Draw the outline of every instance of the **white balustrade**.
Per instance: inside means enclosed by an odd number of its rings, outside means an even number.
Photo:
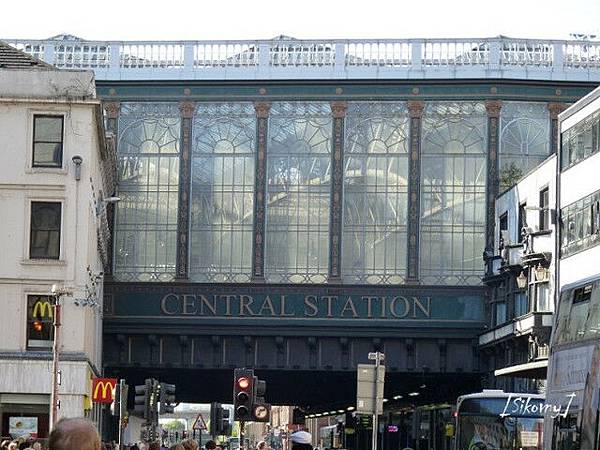
[[[457,78],[487,78],[544,79],[600,81],[600,42],[533,40],[504,38],[468,39],[346,40],[299,40],[282,37],[266,41],[191,41],[169,42],[164,41],[128,42],[69,40],[5,40],[13,46],[60,68],[77,68],[94,70],[98,80],[191,79],[257,79],[352,78],[423,79],[444,77]]]

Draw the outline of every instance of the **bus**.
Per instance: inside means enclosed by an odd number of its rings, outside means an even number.
[[[542,394],[506,393],[500,390],[484,390],[483,392],[461,396],[457,399],[455,437],[455,450],[543,450],[543,432],[545,404],[545,399]]]
[[[600,276],[564,286],[561,290],[552,338],[546,392],[548,402],[562,407],[560,413],[547,418],[545,434],[552,437],[546,444],[546,449],[565,450],[600,450],[600,414],[599,407],[600,385]]]

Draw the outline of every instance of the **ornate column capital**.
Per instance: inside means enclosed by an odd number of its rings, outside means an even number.
[[[567,108],[567,106],[565,103],[547,103],[547,108],[550,113],[550,118],[554,120],[559,118],[557,116]]]
[[[266,101],[256,101],[254,105],[257,117],[260,118],[268,118],[271,105],[271,103]]]
[[[195,102],[184,101],[179,103],[179,107],[180,113],[181,118],[186,118],[191,119],[195,110]]]
[[[422,118],[423,113],[425,105],[426,104],[422,101],[409,101],[407,102],[407,106],[409,113],[409,117],[412,118]]]
[[[117,119],[120,111],[120,102],[116,101],[114,102],[104,102],[103,105],[105,111],[108,119]]]
[[[343,101],[332,101],[330,104],[333,118],[343,118],[346,116],[347,108],[347,102]]]
[[[498,100],[491,100],[485,102],[485,105],[488,117],[492,117],[497,118],[500,116],[500,112],[502,107],[502,102]]]

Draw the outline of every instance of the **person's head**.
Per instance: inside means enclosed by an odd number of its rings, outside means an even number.
[[[309,432],[303,431],[298,431],[291,434],[290,438],[292,443],[292,450],[312,450],[312,446],[311,442],[312,440],[312,436]]]
[[[148,450],[161,450],[161,447],[159,442],[153,442],[149,444]]]
[[[169,450],[185,450],[183,446],[180,444],[176,444],[169,447]]]
[[[199,447],[197,442],[195,440],[191,439],[186,439],[181,442],[181,444],[185,450],[198,450]]]
[[[0,445],[0,449],[4,449],[9,447],[7,446],[11,443],[10,442],[9,440],[6,440],[2,441]]]
[[[42,444],[39,442],[34,442],[32,446],[33,450],[42,450]]]
[[[264,441],[260,441],[257,445],[257,450],[268,450],[269,448],[268,444]]]
[[[205,443],[205,449],[208,450],[215,450],[216,448],[216,442],[212,440],[210,440]]]
[[[18,448],[18,443],[14,442],[12,442],[8,444],[8,450],[17,450]]]
[[[99,435],[93,424],[87,420],[82,418],[72,418],[68,419],[62,419],[56,424],[49,437],[48,445],[50,450],[100,450],[101,444]]]

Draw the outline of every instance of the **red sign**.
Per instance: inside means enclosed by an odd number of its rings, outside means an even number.
[[[113,403],[113,391],[117,384],[119,380],[112,378],[94,378],[92,386],[92,401],[96,403]]]

